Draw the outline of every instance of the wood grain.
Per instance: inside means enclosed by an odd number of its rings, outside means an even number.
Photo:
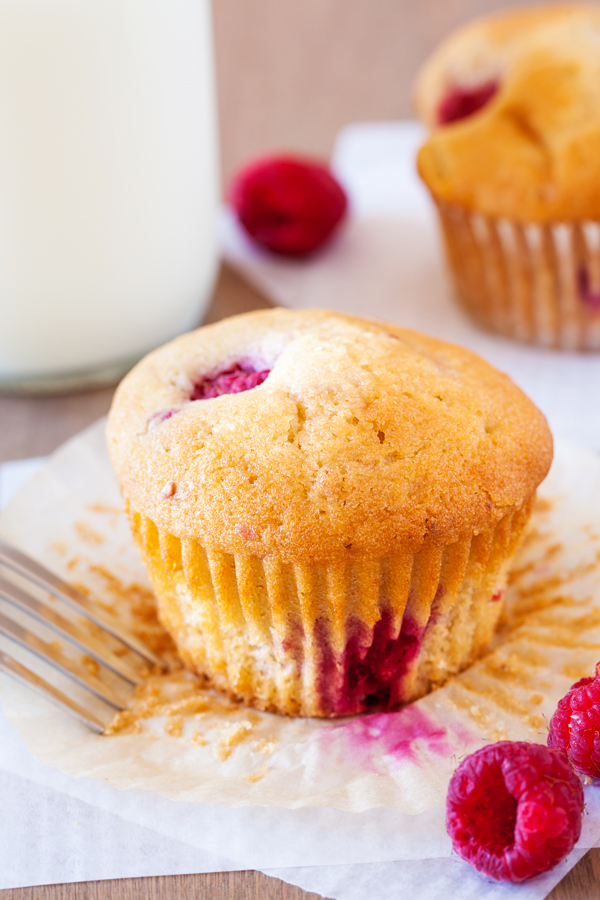
[[[317,900],[321,895],[306,892],[296,887],[254,871],[231,873],[212,873],[200,875],[182,875],[163,877],[118,880],[73,884],[53,885],[0,891],[1,900],[91,900],[169,900],[256,900]]]
[[[600,849],[591,849],[586,855],[568,874],[556,887],[549,896],[548,900],[590,900],[600,897]]]
[[[0,900],[88,900],[176,900],[264,900],[317,900],[321,895],[304,891],[294,886],[254,871],[229,873],[211,873],[199,875],[183,875],[44,886],[0,891]],[[591,900],[600,896],[600,850],[595,849],[590,851],[548,896],[548,900]],[[451,900],[461,900],[457,896]]]

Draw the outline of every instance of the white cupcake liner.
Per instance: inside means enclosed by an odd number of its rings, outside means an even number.
[[[507,568],[530,513],[530,502],[523,509],[506,514],[492,530],[445,546],[427,542],[417,554],[405,553],[381,559],[352,556],[328,565],[304,565],[240,554],[233,555],[159,531],[150,520],[136,513],[131,516],[134,533],[141,547],[157,596],[160,619],[175,640],[184,663],[207,678],[214,686],[256,707],[289,715],[318,716],[346,715],[362,710],[352,706],[355,679],[367,679],[387,653],[399,653],[405,670],[392,689],[393,706],[416,699],[464,668],[487,648],[500,615]]]
[[[564,350],[600,351],[600,222],[525,224],[506,219],[496,219],[466,210],[460,206],[437,202],[450,272],[457,299],[480,322],[492,330],[521,341]]]

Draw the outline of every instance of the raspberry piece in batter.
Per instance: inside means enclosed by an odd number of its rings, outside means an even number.
[[[261,384],[267,377],[270,371],[269,369],[256,370],[250,364],[236,362],[228,368],[203,377],[194,387],[190,396],[190,400],[198,400],[214,398],[226,394],[232,394],[244,392]]]
[[[474,114],[484,107],[496,94],[499,86],[496,81],[489,81],[480,85],[471,87],[457,87],[449,91],[443,98],[438,108],[438,124],[445,125],[464,119]]]

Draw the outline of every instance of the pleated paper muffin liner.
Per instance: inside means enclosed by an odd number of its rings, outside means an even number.
[[[492,330],[514,339],[542,346],[566,350],[600,351],[600,221],[550,223],[544,225],[492,218],[457,206],[437,201],[451,279],[457,299],[473,317]]]
[[[345,560],[324,565],[294,564],[278,559],[228,553],[160,531],[148,517],[130,511],[131,522],[155,588],[161,621],[174,639],[184,663],[221,690],[259,709],[297,716],[344,716],[375,708],[390,710],[420,697],[471,663],[488,647],[501,612],[508,565],[528,519],[532,501],[504,515],[493,529],[444,546],[427,540],[419,552],[377,558],[349,555]]]

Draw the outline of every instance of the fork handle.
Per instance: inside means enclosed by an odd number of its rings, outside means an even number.
[[[0,670],[10,676],[23,685],[34,690],[39,694],[55,704],[64,708],[81,722],[100,735],[104,732],[105,726],[94,714],[84,709],[56,688],[9,656],[5,651],[0,650]]]

